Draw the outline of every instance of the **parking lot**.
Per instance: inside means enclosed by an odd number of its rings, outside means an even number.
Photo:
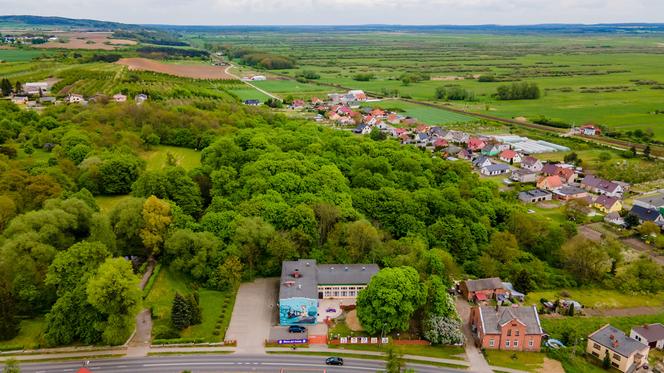
[[[248,354],[264,353],[264,342],[268,339],[271,327],[276,323],[277,315],[277,293],[278,279],[274,278],[268,279],[258,279],[251,283],[245,283],[241,285],[236,298],[231,320],[226,336],[227,340],[237,340],[237,353]]]

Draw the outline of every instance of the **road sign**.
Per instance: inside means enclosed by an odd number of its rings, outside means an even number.
[[[280,339],[278,340],[278,344],[306,344],[308,343],[308,339],[304,338],[306,339]]]

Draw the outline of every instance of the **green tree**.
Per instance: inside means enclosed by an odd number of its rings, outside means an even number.
[[[192,313],[191,305],[185,297],[176,292],[173,301],[171,309],[171,322],[174,327],[179,330],[182,330],[186,328],[191,325]]]
[[[405,364],[403,357],[396,348],[392,345],[388,345],[386,353],[386,366],[385,373],[401,373],[402,370]]]
[[[9,340],[17,336],[20,330],[18,320],[16,319],[17,313],[16,304],[12,289],[11,279],[9,275],[11,273],[5,268],[3,268],[4,264],[0,266],[0,340]]]
[[[143,206],[142,215],[144,224],[139,233],[145,247],[149,256],[155,256],[160,254],[167,231],[168,227],[172,223],[172,219],[170,205],[154,196],[150,196],[146,200]]]
[[[133,273],[130,262],[122,258],[115,258],[106,260],[99,268],[94,277],[89,280],[87,287],[88,302],[100,312],[107,315],[103,335],[104,342],[113,345],[123,343],[131,331],[135,315],[141,302],[141,292],[138,286],[139,280]]]
[[[170,264],[171,269],[181,272],[190,276],[198,281],[206,282],[217,268],[220,260],[220,251],[221,243],[214,235],[208,232],[194,232],[188,229],[176,229],[167,237],[164,247],[164,253],[163,258],[165,262]]]
[[[6,360],[4,364],[5,366],[3,370],[3,373],[21,373],[21,369],[20,369],[18,361],[12,358],[11,358],[7,360]]]
[[[145,224],[142,214],[145,200],[140,198],[129,198],[124,199],[114,206],[108,215],[110,225],[116,237],[117,245],[121,255],[144,255],[143,242],[140,234],[143,229]]]
[[[446,345],[451,345],[461,343],[463,342],[463,335],[461,331],[462,327],[461,322],[458,318],[453,318],[441,316],[431,315],[426,318],[423,326],[424,334],[424,338],[433,344]]]
[[[215,288],[222,290],[234,290],[239,286],[242,278],[243,270],[243,266],[240,260],[237,256],[231,255],[226,258],[217,268],[216,272],[212,274],[211,285]]]
[[[8,78],[3,78],[0,83],[0,92],[1,90],[3,96],[10,96],[12,92],[12,85]]]
[[[576,237],[566,243],[562,246],[563,261],[566,269],[581,283],[590,283],[594,281],[598,281],[611,270],[611,260],[605,250],[595,243],[582,237]]]
[[[428,296],[426,309],[428,314],[434,316],[439,316],[447,318],[458,318],[458,316],[453,298],[447,293],[447,288],[439,276],[433,275],[429,278],[427,284]]]
[[[400,267],[398,268],[386,268],[379,271],[371,280],[367,287],[358,294],[357,303],[357,314],[362,325],[369,334],[374,335],[383,331],[389,333],[395,330],[406,330],[413,315],[426,301],[426,290],[424,284],[420,283],[419,275],[416,270],[410,267]]]
[[[99,167],[100,179],[101,184],[100,187],[104,194],[126,194],[130,192],[132,183],[137,180],[141,171],[144,167],[145,162],[130,153],[123,153],[118,152],[114,153],[110,153],[104,157],[103,161]]]
[[[513,285],[516,290],[524,294],[527,294],[532,291],[535,287],[535,283],[532,275],[528,269],[522,268],[515,276],[513,280]]]
[[[256,271],[257,263],[262,263],[265,259],[265,255],[268,244],[274,235],[274,229],[272,225],[266,222],[261,217],[249,217],[247,218],[242,218],[237,222],[237,226],[233,240],[240,250],[241,256],[247,264],[250,278],[256,275]]]

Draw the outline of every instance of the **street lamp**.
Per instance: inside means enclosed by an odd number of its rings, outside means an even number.
[[[382,329],[381,332],[381,339],[380,344],[384,343],[382,342],[384,337],[384,330],[386,326],[386,323],[383,323]]]

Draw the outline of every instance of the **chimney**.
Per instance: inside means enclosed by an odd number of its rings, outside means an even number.
[[[612,333],[610,336],[611,341],[612,340],[616,339],[615,338],[615,337]]]

